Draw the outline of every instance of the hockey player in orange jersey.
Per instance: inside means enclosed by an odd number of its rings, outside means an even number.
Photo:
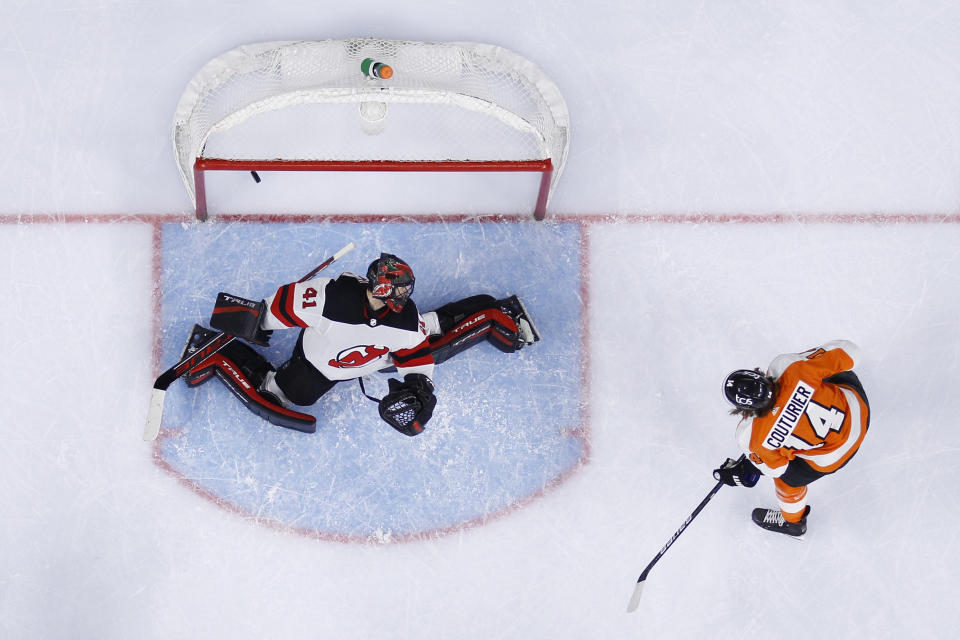
[[[816,480],[841,468],[855,455],[869,427],[869,407],[866,395],[858,378],[852,370],[859,358],[859,348],[850,341],[838,340],[800,353],[783,354],[774,359],[764,374],[759,369],[734,371],[724,381],[724,395],[735,407],[733,413],[742,416],[736,431],[736,439],[745,456],[737,460],[729,459],[713,472],[716,479],[732,486],[755,486],[761,474],[773,477],[780,509],[753,509],[752,520],[762,528],[794,536],[803,535],[807,529],[807,486]]]

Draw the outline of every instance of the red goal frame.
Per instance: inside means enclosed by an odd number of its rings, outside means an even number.
[[[210,171],[369,171],[418,172],[540,172],[541,176],[537,199],[534,210],[534,220],[544,220],[554,167],[551,159],[516,161],[404,161],[382,160],[350,161],[290,160],[277,159],[265,160],[209,158],[197,157],[193,167],[197,220],[205,222],[208,216],[205,187],[205,172]]]

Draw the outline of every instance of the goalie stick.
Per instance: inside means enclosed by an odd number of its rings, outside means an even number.
[[[646,578],[653,567],[667,551],[692,521],[704,508],[707,504],[717,493],[724,484],[722,481],[717,483],[668,541],[660,551],[646,567],[643,571],[638,579],[626,611],[630,613],[634,611],[638,608]],[[737,461],[742,460],[745,456],[742,455]]]
[[[145,441],[155,440],[159,433],[162,416],[165,393],[171,384],[185,373],[197,366],[237,338],[225,333],[219,332],[199,347],[191,354],[164,372],[156,379],[154,384],[143,437]],[[355,248],[354,242],[350,242],[306,275],[297,282],[307,281],[334,262],[338,260]]]

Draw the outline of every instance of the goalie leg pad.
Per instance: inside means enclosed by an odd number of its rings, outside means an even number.
[[[445,304],[435,310],[440,326],[440,335],[445,334],[452,330],[466,318],[484,310],[496,307],[496,300],[492,295],[480,294]]]
[[[450,330],[439,336],[431,336],[429,340],[431,350],[435,363],[439,364],[487,339],[491,330],[492,322],[487,316],[486,312],[479,312],[465,318]]]
[[[234,341],[220,349],[219,354],[239,368],[247,380],[251,382],[258,389],[263,383],[267,373],[276,370],[263,356],[248,345],[239,341]]]
[[[442,333],[429,338],[434,361],[438,364],[485,340],[503,352],[512,353],[541,339],[540,335],[533,323],[526,308],[516,295],[499,300],[490,295],[480,294],[443,305],[434,311]]]
[[[484,312],[490,320],[490,329],[487,335],[488,341],[498,349],[506,353],[512,353],[521,349],[526,343],[521,334],[520,327],[512,316],[498,309],[492,309]]]
[[[215,376],[220,379],[237,398],[241,400],[246,408],[256,415],[276,425],[312,434],[316,429],[315,418],[310,415],[290,410],[273,402],[258,390],[267,373],[273,369],[269,362],[249,346],[235,340],[185,374],[187,386],[196,387]],[[184,357],[216,333],[196,324],[184,352]]]
[[[307,433],[314,433],[316,429],[316,421],[313,416],[291,410],[276,404],[262,394],[252,380],[245,375],[242,367],[232,361],[222,353],[217,353],[203,363],[203,366],[213,368],[217,376],[244,405],[251,412],[275,425]]]

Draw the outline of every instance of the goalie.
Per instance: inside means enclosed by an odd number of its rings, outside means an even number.
[[[290,358],[276,368],[248,344],[235,340],[188,372],[185,377],[188,386],[198,386],[215,375],[253,412],[274,424],[308,433],[316,431],[315,418],[292,408],[312,405],[339,381],[361,378],[377,371],[395,372],[402,379],[388,379],[389,393],[378,401],[380,416],[395,429],[409,437],[420,434],[431,417],[437,402],[432,381],[434,366],[481,342],[489,341],[502,351],[512,353],[541,339],[523,305],[515,295],[499,300],[489,295],[474,295],[421,315],[412,299],[416,279],[410,266],[396,255],[383,253],[368,266],[366,278],[349,273],[283,285],[272,295],[259,303],[220,292],[211,319],[211,328],[266,347],[274,329],[300,328],[299,336]],[[206,341],[215,331],[195,325],[184,355]]]

